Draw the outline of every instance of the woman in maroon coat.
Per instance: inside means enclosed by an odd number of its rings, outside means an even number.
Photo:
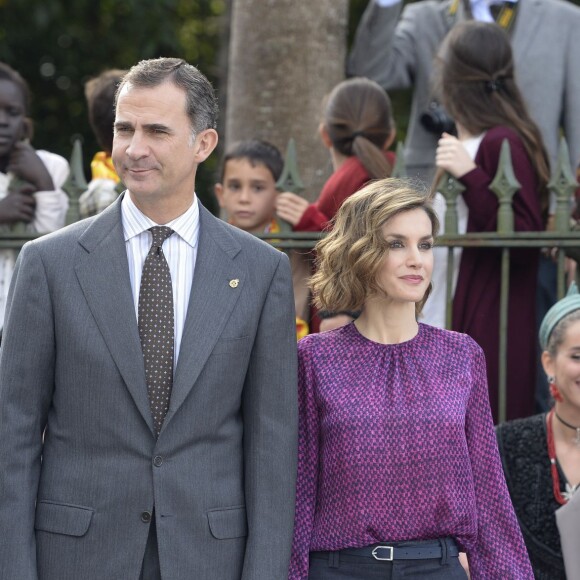
[[[548,202],[549,165],[539,131],[529,115],[514,79],[514,68],[510,43],[507,34],[495,24],[470,21],[454,27],[443,47],[438,80],[444,105],[456,121],[458,138],[444,133],[439,142],[435,159],[438,168],[455,176],[466,188],[462,195],[467,214],[466,232],[494,232],[497,228],[498,197],[489,189],[497,171],[501,147],[504,140],[509,142],[515,175],[521,186],[512,199],[516,231],[543,231]],[[498,401],[499,344],[499,309],[501,274],[501,250],[466,248],[462,252],[453,303],[453,329],[471,335],[485,351],[492,409],[497,415]],[[534,410],[536,336],[535,305],[538,253],[534,248],[511,251],[508,328],[507,419],[531,415]]]

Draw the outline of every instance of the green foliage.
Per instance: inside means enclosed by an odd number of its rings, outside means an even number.
[[[73,139],[78,136],[82,139],[87,173],[89,161],[98,146],[89,126],[84,95],[84,82],[108,68],[128,68],[142,59],[164,56],[180,57],[198,66],[215,84],[218,80],[217,57],[219,40],[220,16],[224,13],[227,0],[76,0],[70,3],[59,0],[0,0],[0,59],[19,71],[29,84],[33,98],[31,114],[35,127],[34,146],[70,157]],[[200,171],[200,193],[211,208],[213,196],[208,195],[213,167],[218,160],[210,160]]]

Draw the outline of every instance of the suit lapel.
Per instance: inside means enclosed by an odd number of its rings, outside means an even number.
[[[163,425],[163,430],[177,411],[193,387],[225,326],[235,306],[244,283],[244,269],[233,260],[241,248],[222,222],[213,216],[200,205],[200,234],[194,275],[172,392],[169,410]],[[238,280],[238,284],[233,287],[229,285],[231,280]]]
[[[541,45],[537,45],[537,28],[542,24],[545,3],[534,0],[519,0],[513,33],[512,47],[514,54],[514,59],[516,63],[524,61],[532,61],[533,49],[535,45],[542,49]]]
[[[153,427],[147,392],[143,360],[131,288],[121,217],[121,196],[115,203],[99,215],[78,241],[87,252],[75,267],[76,274],[91,312],[115,363],[136,405],[152,432]]]

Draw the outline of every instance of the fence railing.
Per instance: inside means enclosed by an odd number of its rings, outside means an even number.
[[[512,199],[520,186],[515,177],[508,142],[503,142],[497,174],[489,188],[498,196],[499,206],[496,232],[458,234],[457,198],[464,189],[463,185],[449,174],[444,175],[439,183],[438,190],[446,199],[445,233],[437,239],[437,245],[448,248],[446,313],[446,326],[450,329],[453,295],[454,248],[501,248],[500,334],[498,338],[499,358],[499,398],[498,419],[503,422],[506,416],[507,384],[507,334],[510,258],[510,251],[515,248],[553,248],[561,250],[580,247],[580,231],[570,231],[571,201],[575,190],[579,187],[570,164],[567,142],[562,138],[557,162],[549,187],[557,199],[553,231],[537,232],[515,232]],[[78,199],[87,186],[83,171],[81,146],[79,141],[74,143],[70,161],[71,171],[64,188],[69,196],[69,208],[66,221],[69,225],[80,219]],[[292,232],[290,224],[281,224],[281,231],[271,234],[263,234],[259,236],[281,250],[294,249],[311,250],[324,234],[314,232]],[[283,172],[277,184],[279,190],[300,193],[304,188],[298,169],[295,145],[291,139],[288,146]],[[16,229],[10,233],[3,233],[0,237],[0,248],[20,249],[24,243],[38,236]],[[558,297],[565,295],[565,251],[559,251],[557,255],[558,287]],[[393,171],[394,177],[406,177],[402,144],[398,144],[397,161]]]
[[[549,185],[550,191],[555,195],[556,205],[553,230],[541,232],[515,232],[512,199],[520,187],[514,173],[509,144],[506,140],[502,145],[498,170],[490,188],[498,197],[499,204],[497,224],[497,232],[458,234],[457,198],[464,189],[463,185],[449,174],[444,175],[439,183],[438,190],[446,200],[445,233],[437,239],[437,245],[448,248],[446,312],[446,327],[451,328],[452,316],[454,261],[454,248],[501,248],[500,333],[498,340],[499,357],[498,398],[497,418],[502,422],[506,417],[507,381],[507,335],[510,262],[512,248],[547,248],[561,250],[557,252],[557,291],[559,299],[565,295],[565,249],[580,247],[580,231],[571,231],[571,202],[575,190],[579,187],[571,167],[566,141],[562,138],[556,167]],[[287,227],[284,231],[274,234],[264,234],[260,236],[280,249],[312,249],[323,233],[302,232],[291,232]],[[393,177],[405,177],[403,146],[399,144]],[[277,184],[280,190],[293,191],[293,183],[281,181]],[[296,162],[293,151],[289,150],[286,162],[295,168]]]

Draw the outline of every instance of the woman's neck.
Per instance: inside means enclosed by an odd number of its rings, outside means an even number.
[[[396,344],[410,340],[418,334],[418,325],[415,315],[415,304],[410,302],[395,302],[386,298],[367,299],[360,316],[355,322],[358,331],[364,336],[372,341],[384,344]]]
[[[574,433],[572,429],[564,424],[563,421],[569,425],[571,425],[575,428],[580,426],[580,410],[564,402],[556,402],[554,406],[555,414],[558,415],[554,417],[554,433],[556,438],[564,440],[564,439],[568,440],[574,437]]]

